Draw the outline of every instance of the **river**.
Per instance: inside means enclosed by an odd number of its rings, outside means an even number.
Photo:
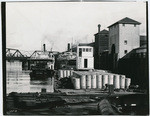
[[[41,92],[41,89],[44,88],[48,91],[46,92],[50,92],[54,91],[52,90],[53,88],[51,84],[51,78],[44,79],[40,80],[31,80],[30,78],[30,74],[29,76],[30,71],[26,71],[22,70],[21,64],[20,62],[16,62],[12,63],[8,62],[6,64],[7,69],[6,70],[6,93],[8,94],[12,92]]]

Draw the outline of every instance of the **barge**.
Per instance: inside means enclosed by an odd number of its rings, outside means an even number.
[[[55,58],[53,52],[47,51],[46,52],[45,45],[44,43],[43,47],[43,51],[39,52],[36,53],[38,54],[34,54],[34,52],[28,60],[30,62],[30,66],[31,70],[30,75],[31,79],[41,79],[51,77],[53,77],[55,72],[54,68]]]

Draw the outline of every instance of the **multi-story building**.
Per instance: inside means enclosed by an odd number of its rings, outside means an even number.
[[[109,35],[108,31],[104,29],[105,30],[100,31],[100,25],[98,25],[98,33],[97,33],[93,36],[95,36],[95,51],[97,51],[97,53],[101,53],[107,50],[108,50],[108,39]]]
[[[98,25],[98,33],[95,34],[94,36],[95,36],[94,51],[94,68],[99,69],[101,64],[100,59],[101,53],[105,52],[103,51],[108,51],[108,45],[109,41],[108,43],[109,37],[108,39],[109,35],[108,31],[104,29],[105,30],[100,31],[100,26],[102,25]]]
[[[134,49],[139,47],[140,45],[139,27],[139,26],[141,23],[132,19],[131,19],[127,17],[113,24],[108,27],[109,29],[109,53],[114,53],[118,54],[118,59],[123,57],[124,56],[129,52]]]
[[[93,51],[93,47],[89,45],[91,44],[79,44],[77,47],[77,51],[76,64],[76,68],[79,70],[85,70],[94,69],[94,62]]]

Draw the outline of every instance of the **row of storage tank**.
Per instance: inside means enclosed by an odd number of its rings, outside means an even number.
[[[78,76],[73,76],[71,77],[72,79],[73,84],[75,89],[104,89],[106,88],[106,84],[111,85],[115,86],[114,87],[114,89],[128,89],[130,85],[131,81],[131,79],[130,78],[126,78],[125,75],[109,74],[100,74],[96,75],[80,75],[77,77]]]
[[[114,85],[115,90],[116,89],[128,89],[130,85],[131,81],[131,79],[130,78],[126,78],[126,76],[124,75],[120,75],[116,74],[108,73],[107,72],[103,70],[99,70],[94,72],[85,71],[81,71],[65,70],[59,70],[58,73],[60,78],[71,77],[71,79],[75,89],[104,89],[106,88],[106,84],[113,85]]]
[[[58,73],[59,77],[62,78],[68,77],[73,75],[73,70],[59,70]]]

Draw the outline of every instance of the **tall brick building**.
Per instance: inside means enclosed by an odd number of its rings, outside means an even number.
[[[94,68],[99,69],[100,67],[100,57],[101,53],[106,52],[104,51],[108,51],[108,43],[109,37],[108,39],[109,35],[109,34],[107,30],[104,30],[100,31],[100,25],[98,25],[98,33],[95,34],[94,36],[95,36],[94,51]]]

